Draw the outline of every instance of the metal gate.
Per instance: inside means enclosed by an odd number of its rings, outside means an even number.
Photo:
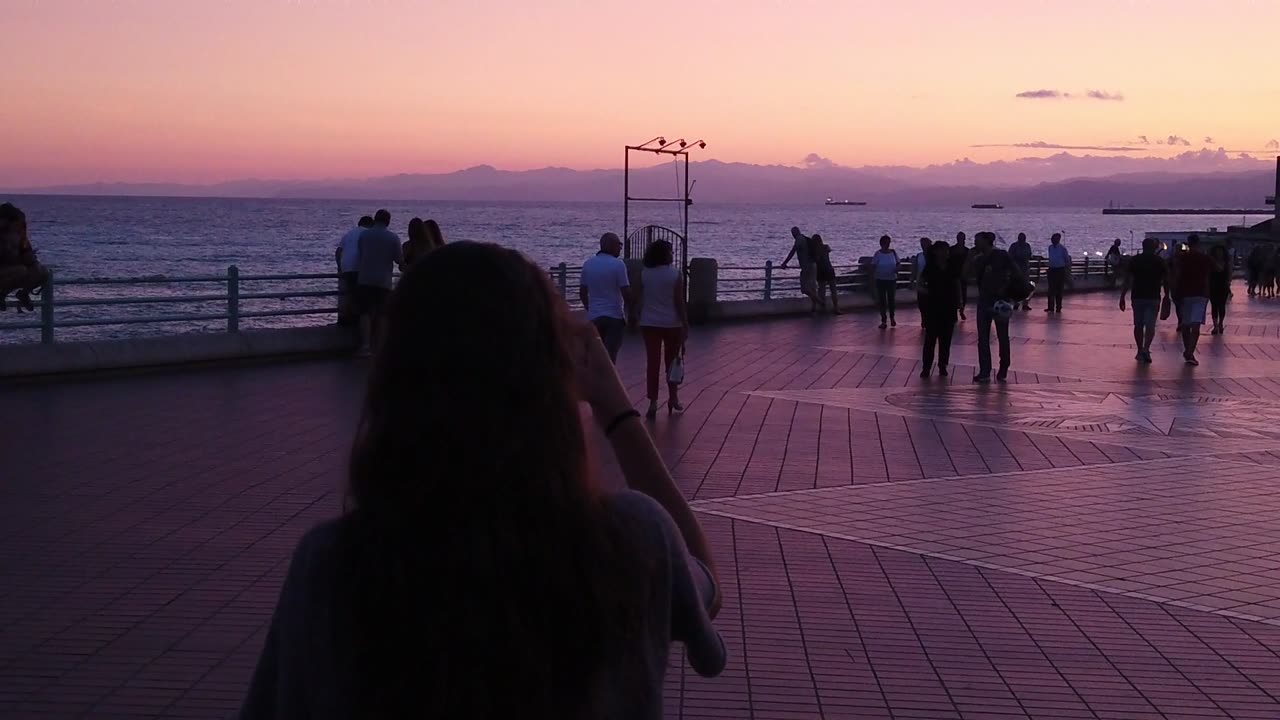
[[[647,225],[629,233],[626,239],[626,256],[633,258],[642,258],[650,245],[659,241],[667,241],[673,245],[673,258],[683,272],[687,272],[688,263],[686,238],[678,232],[662,226],[654,225]]]

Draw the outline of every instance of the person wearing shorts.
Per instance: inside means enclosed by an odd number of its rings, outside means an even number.
[[[816,313],[820,306],[825,307],[825,300],[818,294],[817,279],[817,263],[814,251],[816,247],[812,239],[802,234],[798,227],[792,227],[791,231],[793,242],[792,248],[780,266],[786,269],[792,258],[796,259],[800,266],[800,287],[802,294],[810,299],[812,304],[811,312]]]
[[[366,357],[372,354],[378,340],[383,310],[392,287],[395,268],[404,262],[399,237],[388,229],[392,218],[389,211],[381,208],[374,216],[374,225],[361,233],[357,242],[358,249],[356,299],[360,321],[360,355]]]
[[[1126,307],[1126,295],[1132,291],[1132,306],[1134,321],[1133,335],[1138,349],[1136,359],[1143,363],[1152,363],[1150,347],[1154,338],[1162,291],[1168,292],[1167,265],[1157,252],[1159,243],[1153,237],[1144,240],[1142,253],[1130,261],[1124,268],[1122,290],[1118,307],[1123,311]]]
[[[1184,359],[1187,365],[1194,366],[1199,364],[1195,356],[1201,328],[1205,321],[1209,297],[1209,278],[1214,262],[1201,250],[1199,235],[1193,234],[1186,240],[1187,250],[1177,255],[1173,266],[1172,283],[1177,298],[1179,330],[1184,346]]]

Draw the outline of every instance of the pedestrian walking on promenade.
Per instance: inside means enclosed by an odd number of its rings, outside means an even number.
[[[609,232],[602,235],[597,253],[583,264],[580,276],[579,299],[586,310],[589,321],[595,326],[611,359],[615,362],[623,341],[627,325],[627,320],[631,315],[632,301],[628,272],[625,264],[620,258],[622,247],[621,241],[616,234]]]
[[[292,555],[240,716],[244,720],[371,718],[660,718],[667,670],[685,662],[701,676],[716,676],[726,667],[726,646],[711,622],[721,605],[718,578],[705,533],[662,460],[594,328],[571,317],[545,270],[511,249],[462,241],[433,252],[404,274],[388,305],[385,341],[375,358],[350,457],[342,514],[307,531]],[[605,490],[595,469],[582,404],[589,406],[596,434],[610,445],[628,489]]]
[[[1171,272],[1175,298],[1178,306],[1179,331],[1184,345],[1184,359],[1187,365],[1194,366],[1199,364],[1195,355],[1202,326],[1205,322],[1210,290],[1210,276],[1214,263],[1201,249],[1199,236],[1191,233],[1186,242],[1187,250],[1176,254]]]
[[[684,411],[679,399],[679,387],[683,380],[683,354],[689,330],[686,299],[682,274],[673,264],[674,258],[673,248],[670,242],[659,240],[649,245],[644,256],[640,297],[638,303],[640,307],[639,322],[646,349],[646,379],[649,404],[646,417],[653,420],[657,415],[659,386],[659,376],[665,363],[668,394],[668,414]]]
[[[1220,335],[1224,333],[1225,327],[1224,323],[1228,303],[1231,296],[1232,267],[1228,248],[1222,245],[1215,245],[1210,251],[1209,256],[1213,263],[1210,275],[1209,290],[1212,324],[1211,334]]]
[[[896,328],[896,293],[899,263],[898,255],[891,247],[892,241],[890,236],[884,234],[879,241],[880,247],[871,259],[871,266],[877,303],[881,319],[880,328],[885,329],[890,324]]]
[[[938,242],[930,247],[928,261],[925,265],[918,286],[924,318],[924,342],[920,377],[925,378],[929,377],[934,364],[936,350],[937,369],[940,376],[947,377],[952,339],[961,300],[959,279],[951,269],[948,259],[950,247],[944,242]]]
[[[971,270],[970,257],[970,250],[966,244],[966,236],[964,232],[957,232],[955,243],[950,249],[949,260],[952,272],[958,277],[961,289],[961,299],[960,316],[961,320],[967,319],[965,308],[968,302],[969,274]]]
[[[1051,236],[1050,245],[1047,252],[1048,280],[1048,305],[1045,311],[1050,313],[1061,312],[1064,292],[1068,280],[1071,263],[1071,258],[1067,249],[1062,243],[1062,237],[1060,233],[1055,233]]]
[[[975,236],[975,247],[972,262],[974,278],[978,288],[977,313],[979,366],[973,382],[989,383],[992,367],[990,344],[991,326],[995,325],[999,350],[999,365],[996,380],[1005,381],[1011,364],[1011,352],[1009,334],[1009,322],[1014,310],[1014,302],[1023,300],[1028,283],[1006,251],[994,247],[995,233],[981,232]]]
[[[1032,249],[1024,233],[1020,231],[1015,242],[1010,245],[1008,252],[1024,278],[1031,278],[1030,265],[1032,257]],[[1028,298],[1021,303],[1021,309],[1028,312],[1031,308]]]
[[[1169,293],[1167,264],[1158,253],[1159,241],[1153,238],[1143,240],[1143,252],[1130,260],[1125,270],[1119,304],[1120,311],[1126,310],[1126,295],[1132,291],[1133,335],[1137,349],[1136,359],[1140,362],[1150,364],[1152,360],[1150,349],[1155,335],[1157,319],[1160,311],[1162,291],[1166,302],[1172,302]]]
[[[911,286],[917,290],[917,305],[920,315],[922,329],[926,325],[926,300],[925,295],[921,290],[922,276],[928,261],[932,244],[931,239],[923,236],[920,240],[920,251],[916,255],[912,264]]]

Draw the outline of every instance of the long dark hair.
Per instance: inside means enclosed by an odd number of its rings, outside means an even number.
[[[424,233],[428,248],[432,250],[438,249],[445,244],[443,233],[438,223],[433,219],[428,219],[423,223],[424,227]]]
[[[586,718],[599,716],[599,674],[607,669],[645,672],[639,660],[640,614],[650,594],[646,572],[590,474],[569,346],[566,308],[542,270],[513,250],[463,241],[438,249],[406,272],[389,301],[384,344],[374,360],[362,421],[350,463],[348,510],[342,522],[335,636],[348,664],[338,669],[351,678],[355,712],[362,717],[503,718],[526,717]]]
[[[643,265],[647,268],[653,268],[672,265],[673,261],[673,246],[669,241],[663,240],[656,240],[650,244],[646,249],[643,258]]]

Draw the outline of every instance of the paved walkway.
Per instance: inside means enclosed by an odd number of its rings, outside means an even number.
[[[1014,371],[1007,385],[971,386],[973,323],[958,330],[955,373],[947,379],[920,380],[914,310],[903,309],[900,328],[881,332],[867,315],[732,325],[697,332],[690,348],[685,416],[659,418],[652,430],[684,491],[694,499],[717,551],[728,594],[719,622],[733,657],[724,677],[706,681],[679,666],[669,674],[668,715],[674,718],[1278,718],[1280,702],[1280,304],[1234,300],[1225,337],[1205,337],[1200,368],[1184,368],[1166,323],[1151,367],[1134,363],[1129,320],[1106,294],[1070,298],[1065,314],[1021,313],[1015,324]],[[359,364],[335,361],[172,373],[0,390],[7,421],[0,451],[0,717],[228,717],[241,699],[291,547],[307,526],[335,514],[362,381]],[[640,342],[630,339],[620,365],[637,398],[642,394]]]

